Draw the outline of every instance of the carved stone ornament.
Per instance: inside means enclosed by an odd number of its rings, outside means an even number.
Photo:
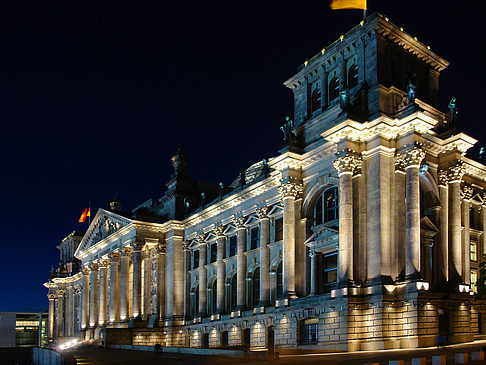
[[[158,245],[158,250],[160,253],[161,254],[165,254],[166,252],[166,246],[161,244]]]
[[[58,290],[57,293],[57,297],[62,299],[65,294],[65,291],[63,290]]]
[[[397,154],[395,157],[395,170],[398,171],[403,171],[405,170],[404,155],[400,154]]]
[[[90,265],[91,270],[94,271],[98,271],[99,267],[99,264],[96,262],[92,262]]]
[[[258,217],[260,220],[266,218],[268,218],[268,214],[270,210],[269,207],[265,206],[261,207],[256,209],[256,213]]]
[[[131,255],[133,251],[132,247],[128,246],[126,246],[122,248],[122,256],[131,256]]]
[[[447,169],[447,174],[449,183],[450,182],[460,182],[465,173],[465,169],[464,169],[462,161],[457,161],[457,163]]]
[[[155,259],[157,256],[159,251],[157,247],[152,247],[149,251],[149,255],[151,259]]]
[[[338,175],[340,175],[344,173],[354,173],[355,170],[359,167],[361,167],[362,161],[362,160],[359,156],[351,155],[347,155],[342,157],[341,157],[334,161],[333,164],[334,168],[338,171]]]
[[[113,216],[104,214],[100,216],[92,223],[90,228],[83,239],[80,245],[81,250],[85,250],[119,230],[121,228],[131,223],[131,221],[123,217],[117,216]]]
[[[131,245],[134,251],[141,251],[145,245],[145,242],[141,241],[136,241],[131,244],[133,245]]]
[[[223,237],[225,236],[224,231],[224,226],[220,225],[221,226],[216,226],[213,230],[214,233],[216,237]]]
[[[448,175],[446,170],[440,170],[438,173],[438,181],[440,186],[446,186],[448,181]]]
[[[425,157],[425,152],[420,148],[415,147],[411,150],[407,151],[403,154],[403,161],[406,169],[407,168],[413,166],[420,166],[420,165],[422,161]]]
[[[291,183],[285,183],[287,184],[283,184],[278,187],[278,190],[281,195],[282,199],[285,198],[291,197],[293,198],[297,198],[303,191],[303,185],[299,184]]]
[[[105,258],[100,260],[100,267],[107,268],[108,268],[110,264],[110,260]]]
[[[112,262],[119,262],[121,259],[121,254],[118,252],[113,252],[110,254],[110,258]]]
[[[89,275],[91,271],[89,267],[86,266],[82,268],[82,271],[83,275]]]
[[[205,241],[205,234],[203,233],[199,234],[197,234],[195,238],[195,240],[199,245],[207,243]]]
[[[55,300],[57,297],[58,296],[54,293],[48,293],[47,296],[49,300]]]
[[[238,229],[239,228],[245,228],[244,221],[245,220],[243,216],[242,218],[241,216],[239,217],[234,217],[233,222],[234,226]]]
[[[462,189],[463,195],[465,200],[471,200],[474,193],[474,189],[470,186],[468,185],[464,185]]]

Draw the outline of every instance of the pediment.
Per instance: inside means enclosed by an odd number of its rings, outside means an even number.
[[[420,229],[423,230],[431,232],[438,233],[439,231],[439,230],[435,224],[431,221],[429,217],[425,216],[420,221]]]
[[[96,215],[91,223],[78,248],[76,255],[80,252],[85,251],[99,242],[115,233],[132,222],[130,219],[124,217],[103,209],[99,209]]]
[[[339,232],[335,229],[329,227],[323,226],[317,229],[304,243],[306,245],[313,246],[323,244],[332,241],[337,240],[339,237]]]

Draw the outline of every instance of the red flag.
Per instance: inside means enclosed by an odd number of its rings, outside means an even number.
[[[86,208],[81,215],[78,222],[83,223],[85,222],[86,218],[86,217],[90,215],[89,210],[89,208]]]
[[[86,216],[89,217],[90,217],[90,206],[86,209],[88,209],[87,212]]]

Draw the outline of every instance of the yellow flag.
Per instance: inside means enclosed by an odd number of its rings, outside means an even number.
[[[332,10],[345,9],[362,9],[366,10],[367,8],[367,1],[365,0],[331,0],[330,3],[330,7]]]

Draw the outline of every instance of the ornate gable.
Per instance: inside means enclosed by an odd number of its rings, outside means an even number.
[[[106,238],[132,222],[130,219],[121,216],[103,209],[99,209],[88,230],[82,240],[76,253],[86,250],[93,246],[100,241]]]
[[[304,243],[305,245],[310,246],[319,246],[334,243],[338,240],[339,236],[339,232],[335,229],[324,226],[319,227],[315,233],[310,236]]]

